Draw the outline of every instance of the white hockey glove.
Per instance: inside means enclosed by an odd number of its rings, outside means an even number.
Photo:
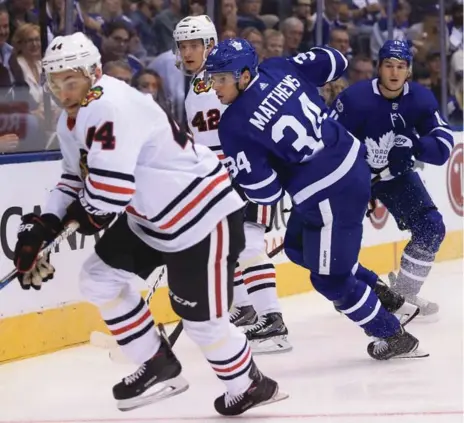
[[[55,269],[50,263],[50,254],[49,254],[37,259],[35,266],[28,272],[21,274],[18,278],[22,288],[27,290],[31,288],[31,287],[36,290],[40,290],[43,282],[46,282],[54,278]]]

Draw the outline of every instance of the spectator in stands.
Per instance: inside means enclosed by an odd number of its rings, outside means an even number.
[[[352,57],[352,51],[350,43],[350,38],[349,34],[347,30],[343,28],[333,28],[330,33],[330,36],[328,45],[340,51],[345,57],[349,61]]]
[[[132,72],[135,73],[139,71],[143,68],[143,64],[133,55],[129,53],[130,40],[135,35],[131,28],[123,21],[114,21],[107,24],[105,23],[101,48],[102,64],[104,64],[110,61],[121,60],[127,62],[132,69]]]
[[[19,67],[17,70],[18,73],[14,79],[23,81],[29,86],[29,93],[36,104],[35,109],[39,107],[42,111],[43,91],[41,80],[42,67],[41,62],[41,51],[40,28],[38,25],[27,23],[18,27],[12,39],[14,50],[14,57]]]
[[[206,4],[205,0],[190,0],[190,11],[189,15],[196,16],[202,15],[206,14]]]
[[[17,28],[21,25],[25,23],[31,23],[38,24],[38,18],[32,11],[34,4],[34,0],[9,0],[6,2],[7,6],[9,15],[9,29],[10,43],[15,32]]]
[[[236,0],[222,0],[222,6],[221,10],[222,14],[222,28],[224,31],[227,30],[234,31],[232,32],[237,33],[237,7]],[[235,37],[228,37],[233,39]],[[222,39],[227,39],[226,37]]]
[[[408,32],[408,39],[413,40],[414,41],[414,45],[417,51],[414,57],[417,62],[426,63],[427,55],[431,52],[440,50],[439,12],[439,7],[437,3],[429,6],[425,9],[423,18],[421,22],[411,26]],[[446,30],[446,45],[449,46],[449,36]]]
[[[304,30],[304,26],[302,22],[298,18],[294,17],[289,17],[282,22],[281,26],[281,30],[283,34],[285,39],[284,50],[284,56],[292,56],[298,54],[302,39]]]
[[[150,69],[145,69],[135,74],[132,80],[131,85],[139,91],[151,95],[156,102],[166,111],[171,112],[171,107],[167,100],[164,92],[162,79],[158,73]]]
[[[460,75],[462,76],[462,72],[464,71],[464,64],[463,49],[461,48],[453,53],[450,60],[449,67],[449,73],[448,77],[449,85],[450,92],[454,92],[457,88],[457,82],[456,78]],[[462,83],[462,77],[461,80]]]
[[[463,123],[463,73],[461,70],[456,76],[456,86],[455,90],[450,97],[448,103],[448,120],[451,125],[459,126],[462,127]]]
[[[220,34],[219,41],[222,41],[228,39],[236,38],[237,36],[237,34],[233,29],[229,28],[227,29],[226,29]]]
[[[321,90],[321,94],[327,106],[330,106],[336,98],[342,91],[348,87],[348,82],[344,78],[340,78],[324,85]]]
[[[412,79],[416,82],[420,84],[429,89],[431,89],[432,85],[432,83],[430,73],[426,67],[422,65],[418,64],[416,64],[415,66],[414,64]]]
[[[306,51],[314,45],[315,41],[313,38],[313,31],[315,23],[311,11],[311,0],[293,0],[293,16],[297,18],[302,22],[304,27],[302,41],[299,47],[300,51]]]
[[[7,42],[10,36],[10,26],[9,15],[7,10],[4,5],[0,4],[0,56],[1,64],[4,69],[2,73],[8,76],[8,87],[13,82],[9,76],[9,63],[11,55],[12,55],[13,47]]]
[[[239,14],[237,20],[237,25],[238,29],[243,29],[249,27],[254,27],[258,30],[262,32],[266,29],[265,23],[261,20],[259,16],[261,11],[262,0],[241,0],[240,5],[240,9]]]
[[[364,80],[372,79],[374,76],[374,67],[372,62],[369,57],[362,55],[356,55],[350,62],[348,68],[348,83],[351,85],[357,82]]]
[[[110,61],[105,63],[103,67],[103,73],[127,83],[129,85],[131,85],[133,74],[132,68],[130,66],[127,62],[120,60]]]
[[[283,56],[285,40],[283,33],[279,31],[271,29],[269,29],[264,32],[264,57],[267,58],[275,57],[279,57]]]
[[[441,76],[442,78],[441,71],[440,51],[436,50],[429,52],[426,58],[426,65],[428,70],[430,74],[431,84],[431,89],[440,105],[441,97]]]
[[[169,7],[158,14],[155,19],[153,31],[156,35],[155,43],[158,55],[169,50],[172,49],[173,43],[172,35],[176,25],[182,18],[182,9],[181,0],[169,0]]]
[[[19,144],[19,137],[15,134],[6,134],[0,136],[0,153],[7,153],[16,150]]]
[[[344,0],[340,6],[339,12],[341,21],[346,22],[353,22],[355,25],[359,33],[364,34],[371,34],[373,25],[381,19],[381,18],[386,16],[385,9],[379,0]]]
[[[133,25],[140,38],[141,43],[149,56],[154,57],[157,53],[154,41],[157,35],[154,31],[154,20],[155,16],[161,9],[162,3],[158,0],[138,0],[136,9],[130,16]]]
[[[394,6],[393,25],[393,37],[390,39],[399,40],[407,40],[407,31],[409,24],[409,17],[411,12],[411,8],[408,2],[404,1],[396,1]],[[370,39],[370,47],[371,57],[373,61],[377,62],[378,58],[378,52],[385,42],[389,39],[388,32],[388,21],[387,16],[374,23]]]
[[[460,49],[463,49],[464,34],[463,31],[463,6],[462,2],[455,1],[451,9],[451,16],[452,18],[448,25],[449,32],[450,50],[451,53]]]
[[[341,0],[325,0],[324,5],[324,12],[322,18],[322,44],[324,45],[328,44],[330,37],[330,33],[332,29],[337,28],[346,28],[346,25],[340,21],[339,16],[339,12],[341,4]],[[312,17],[312,21],[314,22],[314,34],[317,34],[317,22],[316,13],[314,13]],[[314,40],[316,43],[316,35],[314,35]]]
[[[250,42],[255,49],[260,63],[264,59],[264,42],[262,33],[254,27],[248,27],[243,30],[241,34],[242,38]]]

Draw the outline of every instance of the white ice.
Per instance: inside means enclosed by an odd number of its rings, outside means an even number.
[[[422,292],[423,296],[436,300],[441,306],[440,319],[434,323],[412,322],[408,329],[421,340],[420,348],[430,353],[430,358],[377,362],[367,357],[366,348],[368,340],[360,329],[334,311],[332,306],[315,292],[292,297],[282,300],[284,317],[289,328],[294,350],[289,353],[271,356],[258,356],[256,360],[261,369],[280,383],[281,389],[289,393],[291,397],[284,401],[249,411],[239,418],[228,419],[216,415],[213,406],[213,399],[222,393],[223,388],[191,341],[183,333],[174,348],[184,367],[184,376],[190,381],[190,388],[187,392],[159,403],[126,413],[117,411],[111,392],[112,385],[134,370],[133,366],[111,363],[106,351],[87,346],[70,349],[44,356],[0,366],[0,422],[43,423],[124,423],[239,422],[286,423],[290,422],[335,423],[463,423],[463,261],[457,260],[436,265]]]

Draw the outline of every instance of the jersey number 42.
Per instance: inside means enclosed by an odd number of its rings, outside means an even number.
[[[203,132],[213,130],[217,130],[219,125],[220,117],[220,111],[217,109],[211,109],[206,112],[200,111],[196,113],[192,120],[191,125],[196,128],[199,132]]]

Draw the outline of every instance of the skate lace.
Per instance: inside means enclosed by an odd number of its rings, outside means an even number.
[[[260,316],[256,324],[255,324],[249,328],[246,332],[249,333],[254,333],[260,330],[266,326],[268,322],[268,320],[266,316]]]
[[[374,347],[373,351],[374,355],[382,354],[384,352],[388,349],[388,344],[385,340],[374,341]]]
[[[225,405],[226,407],[230,407],[236,404],[242,400],[244,396],[243,394],[235,395],[236,396],[231,395],[228,393],[226,393],[225,396]]]
[[[127,385],[129,385],[137,381],[144,373],[146,369],[146,365],[144,364],[143,364],[132,374],[124,378],[124,383]]]
[[[237,318],[240,314],[241,313],[241,309],[242,308],[233,306],[233,307],[230,311],[230,317],[232,320]]]

